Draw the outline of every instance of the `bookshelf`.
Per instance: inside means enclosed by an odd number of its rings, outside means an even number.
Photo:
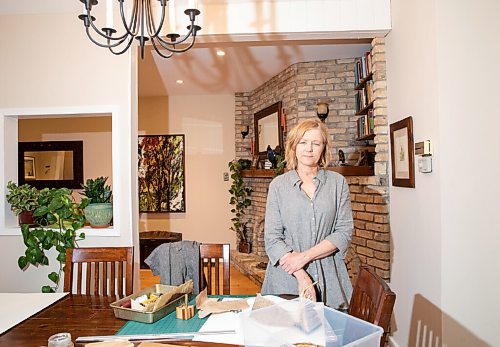
[[[357,119],[357,141],[365,141],[373,139],[375,137],[374,130],[374,107],[373,78],[373,73],[371,70],[372,63],[371,52],[366,52],[363,56],[355,59],[355,88],[356,92],[355,99]]]

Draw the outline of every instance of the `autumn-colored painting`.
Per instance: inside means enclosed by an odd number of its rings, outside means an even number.
[[[185,173],[184,164],[185,148],[184,135],[145,135],[139,137],[138,153],[139,167],[138,180],[139,178],[139,212],[185,212]]]

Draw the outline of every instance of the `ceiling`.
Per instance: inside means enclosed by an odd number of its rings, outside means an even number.
[[[213,43],[196,45],[189,51],[168,59],[162,58],[155,51],[145,53],[144,60],[139,60],[139,96],[145,96],[215,94],[231,94],[237,92],[250,92],[292,64],[300,62],[314,61],[361,56],[365,52],[370,49],[370,40],[321,40],[309,41],[237,42],[221,44]],[[216,54],[217,50],[222,50],[226,53],[223,57]],[[182,84],[175,83],[182,79]]]
[[[154,52],[145,51],[144,60],[139,60],[139,96],[144,97],[148,96],[214,94],[231,94],[237,92],[250,92],[292,64],[300,62],[356,57],[370,49],[370,39],[350,40],[334,39],[296,40],[282,40],[264,41],[258,40],[233,42],[226,40],[222,43],[212,42],[218,38],[208,38],[200,35],[200,39],[191,50],[168,59],[162,58]],[[82,4],[77,0],[46,0],[42,1],[24,0],[0,0],[0,14],[70,13],[80,13]],[[215,53],[221,48],[227,54],[221,58]],[[182,84],[175,83],[178,80],[184,80]],[[208,3],[215,0],[203,0]],[[227,0],[216,0],[223,3]]]

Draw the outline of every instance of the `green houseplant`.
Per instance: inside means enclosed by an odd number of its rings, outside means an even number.
[[[85,216],[92,228],[104,228],[109,226],[113,216],[112,195],[111,187],[105,183],[109,177],[102,177],[102,176],[95,179],[87,179],[85,185],[82,184],[83,191],[81,194],[87,198],[82,199],[82,205],[84,209]]]
[[[59,286],[62,271],[64,271],[64,266],[66,258],[66,248],[76,248],[78,241],[85,238],[85,234],[81,232],[78,236],[76,231],[84,226],[85,220],[79,204],[75,203],[71,195],[71,190],[66,188],[54,189],[45,188],[39,192],[37,209],[33,213],[41,225],[37,227],[31,227],[24,223],[21,228],[24,243],[26,247],[25,254],[18,259],[18,267],[23,270],[30,266],[49,265],[49,260],[45,252],[53,248],[57,251],[56,259],[59,263],[59,268],[58,272],[52,272],[47,276],[54,285],[47,285],[42,287],[42,292],[46,293],[51,292],[55,292]]]
[[[6,197],[7,202],[11,205],[11,209],[14,213],[19,219],[19,225],[28,224],[32,225],[35,224],[33,213],[38,206],[39,191],[35,188],[27,184],[22,185],[18,186],[15,182],[9,181],[7,185],[8,193]]]
[[[239,251],[242,252],[249,253],[251,245],[247,237],[247,231],[246,222],[242,221],[245,211],[251,204],[249,197],[252,192],[252,188],[246,187],[241,175],[241,170],[250,167],[248,160],[239,159],[229,162],[228,166],[231,173],[232,184],[229,190],[230,196],[230,204],[234,206],[231,210],[235,217],[231,218],[232,226],[230,229],[237,233],[239,244]]]

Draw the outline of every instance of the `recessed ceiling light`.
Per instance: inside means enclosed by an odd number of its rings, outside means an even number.
[[[180,80],[176,80],[176,83],[179,84],[181,84],[185,81],[178,79]]]
[[[225,51],[219,50],[217,50],[216,54],[219,56],[225,56],[226,52],[225,54]]]

